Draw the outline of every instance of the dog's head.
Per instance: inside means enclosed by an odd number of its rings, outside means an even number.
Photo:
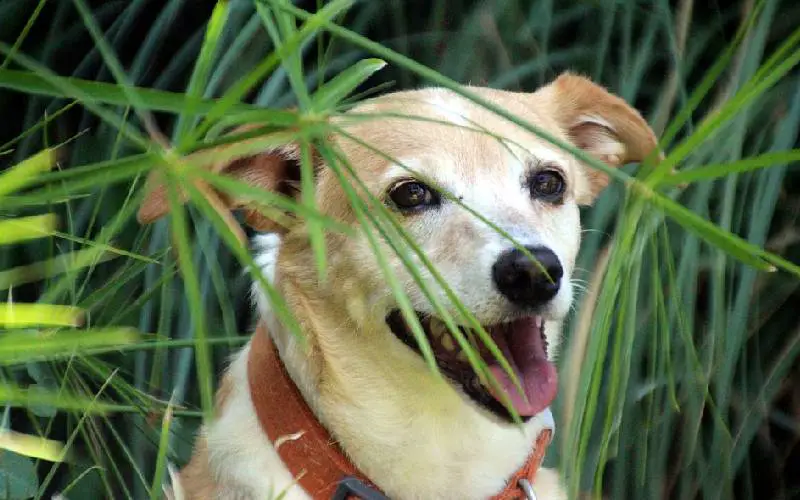
[[[247,219],[257,227],[282,232],[283,245],[277,271],[278,277],[311,291],[318,308],[343,310],[359,330],[419,349],[383,269],[390,267],[417,314],[441,369],[476,404],[506,418],[508,414],[500,402],[503,390],[520,416],[530,417],[544,410],[556,395],[556,373],[551,361],[559,341],[559,326],[573,300],[572,276],[580,241],[579,205],[590,204],[609,182],[607,176],[535,134],[450,91],[439,89],[426,89],[390,94],[365,102],[333,121],[332,149],[314,155],[316,206],[325,214],[357,229],[366,221],[370,234],[358,230],[347,236],[331,234],[326,240],[329,279],[319,284],[313,265],[315,258],[306,223],[296,218],[279,228],[253,210]],[[514,93],[474,87],[471,91],[561,140],[570,143],[612,167],[643,159],[657,147],[655,136],[640,114],[620,99],[582,77],[566,74],[534,93]],[[292,144],[223,166],[227,173],[266,189],[299,197],[300,148]],[[443,314],[452,318],[465,339],[474,345],[500,385],[488,390],[475,375],[461,349],[445,327]],[[520,393],[450,300],[454,294],[486,331],[510,363],[525,392]],[[149,196],[142,208],[139,219],[148,222],[167,211],[163,193]],[[383,237],[399,228],[407,233],[416,249],[395,238],[405,257],[400,258]],[[351,198],[367,193],[373,198],[356,210]],[[329,167],[333,158],[345,159],[336,172]],[[379,214],[383,210],[395,217],[397,227]],[[407,263],[420,269],[418,277],[407,270]],[[442,309],[432,306],[431,295]],[[376,243],[383,257],[375,255]]]

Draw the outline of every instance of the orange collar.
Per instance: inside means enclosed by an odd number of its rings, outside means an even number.
[[[329,500],[333,498],[341,481],[348,477],[356,478],[369,488],[378,489],[349,460],[314,415],[285,369],[263,323],[259,323],[258,327],[252,338],[248,360],[247,375],[252,400],[258,419],[263,430],[274,444],[280,457],[300,486],[315,500]],[[509,480],[506,487],[490,500],[523,500],[527,498],[520,486],[521,480],[527,480],[531,485],[540,466],[552,435],[551,430],[545,429],[539,435],[532,453],[523,465]],[[350,496],[345,493],[340,499]]]

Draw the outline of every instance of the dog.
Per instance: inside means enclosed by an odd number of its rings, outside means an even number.
[[[354,231],[325,233],[326,276],[319,276],[308,220],[290,216],[278,225],[251,205],[220,195],[227,208],[247,208],[247,222],[263,231],[253,239],[254,260],[298,322],[302,337],[295,336],[277,314],[261,281],[253,286],[260,323],[249,343],[234,357],[218,388],[214,421],[202,427],[190,462],[173,478],[172,496],[185,499],[344,498],[365,490],[364,498],[422,499],[567,498],[557,471],[538,467],[554,425],[550,410],[558,385],[555,364],[563,322],[573,303],[572,276],[581,238],[579,206],[590,205],[609,182],[609,177],[537,135],[448,89],[425,88],[386,94],[362,102],[334,119],[330,143],[361,180],[349,179],[351,193],[369,194],[377,204],[354,208],[339,173],[328,167],[333,156],[314,155],[314,201],[320,212]],[[472,93],[614,168],[646,159],[657,147],[656,136],[641,115],[625,101],[585,77],[567,71],[533,93],[470,87]],[[291,198],[300,198],[301,146],[290,142],[214,167],[225,175]],[[373,224],[368,232],[359,228],[382,209],[393,216],[397,226],[417,244],[419,253],[408,258],[421,270],[416,279]],[[509,361],[509,371],[475,338],[476,332],[437,279],[442,279]],[[137,215],[143,225],[169,212],[163,185],[153,184]],[[480,378],[446,323],[448,316],[489,367]],[[415,311],[439,371],[431,368],[415,336],[413,316],[402,311]],[[311,433],[317,440],[292,459],[291,447],[301,446]],[[409,307],[402,308],[395,289],[403,291]],[[386,268],[396,277],[394,284],[383,274]]]

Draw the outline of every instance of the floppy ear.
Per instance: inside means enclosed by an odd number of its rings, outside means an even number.
[[[300,178],[300,162],[298,149],[294,143],[271,150],[224,163],[214,164],[209,168],[213,173],[225,175],[255,187],[291,197],[295,197]],[[280,214],[275,214],[271,217],[267,217],[249,201],[218,192],[203,182],[196,185],[217,210],[223,208],[227,210],[243,209],[246,224],[259,231],[268,232],[283,232],[287,228],[275,219],[280,219]],[[163,174],[154,170],[148,178],[146,187],[147,193],[137,215],[137,220],[142,224],[148,224],[166,215],[170,208],[167,188],[163,181]],[[187,198],[186,194],[180,190],[180,201],[185,203]],[[255,127],[244,127],[236,131],[241,132]]]
[[[613,167],[619,167],[628,163],[642,161],[657,148],[657,140],[653,131],[638,111],[633,108],[622,99],[584,77],[569,73],[563,73],[555,81],[535,92],[534,96],[546,99],[553,116],[574,144],[596,158]],[[608,176],[597,169],[586,166],[585,170],[588,183],[588,191],[580,194],[578,203],[590,204],[609,183]],[[660,152],[656,159],[664,158]]]

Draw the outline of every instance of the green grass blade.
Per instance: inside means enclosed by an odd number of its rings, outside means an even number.
[[[162,419],[162,423],[160,431],[160,435],[154,476],[150,491],[150,499],[155,500],[161,498],[165,475],[167,468],[167,458],[169,450],[169,438],[173,417],[173,401],[171,400]]]
[[[746,158],[733,162],[720,164],[706,165],[693,169],[680,171],[662,180],[661,185],[673,186],[701,181],[715,180],[725,176],[753,171],[758,169],[767,168],[771,166],[787,164],[800,161],[800,150],[770,152],[757,156]]]
[[[209,422],[213,415],[214,410],[213,397],[213,374],[210,351],[206,340],[208,336],[205,314],[205,310],[200,292],[200,283],[192,255],[185,210],[178,198],[176,185],[174,181],[166,183],[169,197],[171,229],[176,243],[177,256],[191,313],[193,330],[193,336],[197,342],[195,349],[195,354],[197,373],[200,388],[201,402],[205,420]]]
[[[187,97],[194,100],[188,101],[187,109],[179,115],[177,124],[175,128],[174,135],[182,148],[188,145],[184,141],[190,126],[189,117],[197,116],[192,104],[202,96],[209,77],[214,57],[217,51],[222,31],[228,17],[230,9],[229,0],[220,0],[216,3],[209,20],[202,46],[189,82],[186,93]]]
[[[350,68],[340,73],[330,81],[318,88],[313,97],[313,110],[321,112],[326,112],[334,108],[360,85],[371,76],[385,67],[386,63],[379,59],[366,59],[359,62]]]
[[[0,364],[4,365],[24,363],[68,357],[81,354],[88,351],[98,354],[114,350],[120,346],[131,344],[139,338],[135,330],[123,328],[115,329],[96,329],[47,331],[5,332],[0,339]],[[28,309],[37,308],[34,313],[38,315],[34,320],[24,322],[25,327],[38,324],[74,326],[74,321],[59,321],[55,307],[36,304]],[[7,318],[3,318],[2,310],[6,308],[7,304],[0,304],[0,323],[7,327]]]
[[[7,328],[26,328],[32,326],[77,326],[81,321],[83,314],[81,310],[75,307],[43,304],[33,304],[10,302],[0,303],[0,327]],[[12,340],[19,338],[7,333]]]
[[[58,220],[54,214],[47,214],[38,216],[22,217],[8,220],[0,221],[0,246],[46,237],[54,234]]]
[[[50,170],[56,161],[55,151],[51,149],[46,149],[16,165],[10,169],[0,174],[0,199],[9,194],[21,189],[35,181],[37,177],[42,173]]]

